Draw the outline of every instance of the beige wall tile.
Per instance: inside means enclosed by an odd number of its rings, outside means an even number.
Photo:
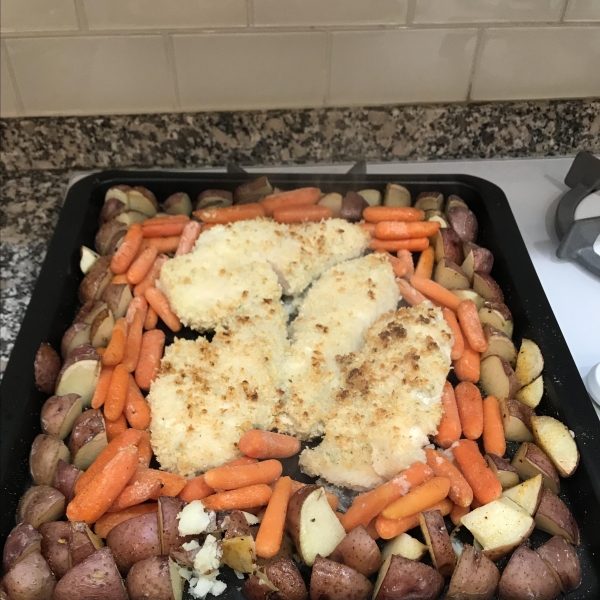
[[[122,112],[144,112],[170,110],[175,108],[173,101],[173,88],[168,68],[163,36],[134,36],[7,39],[6,43],[25,109],[28,114],[96,114]]]
[[[549,27],[542,28],[491,29],[485,32],[481,58],[476,69],[471,97],[475,100],[500,100],[599,96],[600,89],[600,27]]]
[[[137,29],[152,28],[156,29],[173,28],[247,26],[246,0],[128,0],[83,0],[89,28],[93,30],[104,29]]]
[[[1,32],[49,31],[62,30],[78,30],[74,0],[1,0],[0,5]]]
[[[323,104],[325,57],[325,33],[244,33],[231,34],[175,35],[174,40],[176,68],[182,108],[191,110],[200,109],[240,109],[317,106]]]
[[[600,0],[569,0],[569,2],[565,16],[565,21],[600,21]]]
[[[566,0],[416,0],[414,22],[419,24],[432,23],[464,23],[487,22],[518,22],[559,21]]]
[[[254,0],[254,24],[259,26],[288,25],[390,24],[405,24],[408,0]]]
[[[330,93],[328,103],[335,105],[351,105],[420,102],[462,101],[466,100],[476,41],[477,31],[472,29],[434,30],[405,30],[391,31],[347,32],[335,32],[333,37]]]
[[[1,56],[0,89],[0,116],[7,117],[16,116],[18,113],[17,102],[15,94],[9,75],[6,59],[4,52],[0,52]]]

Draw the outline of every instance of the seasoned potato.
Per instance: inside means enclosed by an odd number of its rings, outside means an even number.
[[[42,485],[51,486],[53,482],[58,461],[62,460],[66,462],[69,460],[69,451],[65,444],[57,437],[40,433],[34,440],[30,453],[29,462],[30,470],[33,480],[36,485]]]
[[[56,580],[45,560],[39,552],[32,552],[19,562],[7,573],[3,579],[3,584],[7,591],[11,600],[50,600],[56,597],[52,595],[56,585]]]
[[[42,535],[28,523],[20,523],[12,529],[6,540],[3,551],[3,569],[6,574],[16,563],[23,559],[31,552],[40,552]]]
[[[61,360],[56,351],[48,343],[42,343],[36,354],[34,365],[34,377],[36,385],[41,391],[47,394],[53,394],[58,374],[61,368]]]

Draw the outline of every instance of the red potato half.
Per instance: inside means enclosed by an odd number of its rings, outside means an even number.
[[[539,474],[542,475],[544,487],[556,494],[560,493],[560,478],[552,462],[544,452],[539,447],[532,443],[524,442],[517,451],[511,463],[522,480],[529,479]]]
[[[444,579],[441,574],[431,567],[422,563],[413,561],[398,555],[392,555],[384,562],[377,579],[373,596],[373,600],[400,600],[407,598],[414,600],[436,600],[440,595],[444,585]]]
[[[160,555],[161,553],[158,529],[158,518],[156,513],[150,513],[124,521],[112,528],[108,534],[106,541],[107,546],[112,550],[116,564],[122,573],[126,574],[135,563],[150,557]]]
[[[566,425],[554,418],[549,416],[538,416],[532,415],[531,420],[531,425],[536,443],[546,454],[552,462],[559,474],[564,477],[569,477],[574,474],[579,463],[580,455],[574,437]]]
[[[58,582],[52,600],[128,600],[127,593],[111,552],[108,547],[97,551],[85,560],[74,567]]]
[[[543,491],[543,479],[541,474],[540,474],[520,484],[503,491],[502,496],[511,499],[525,510],[529,515],[533,516],[536,512],[542,499]]]
[[[91,300],[100,299],[105,288],[108,286],[114,275],[110,268],[110,264],[112,259],[112,254],[101,256],[93,265],[80,284],[78,292],[79,299],[83,304]],[[98,250],[100,254],[107,254],[102,252]],[[105,227],[111,224],[110,223],[104,226]]]
[[[371,596],[373,587],[368,579],[350,567],[318,556],[314,562],[311,575],[310,586],[310,600],[320,600],[326,598],[330,600],[365,600]]]
[[[8,536],[4,545],[2,562],[4,573],[8,572],[14,565],[25,558],[29,553],[36,552],[40,552],[42,536],[33,526],[27,523],[22,523],[13,528]]]
[[[69,547],[71,555],[72,564],[76,565],[82,562],[90,556],[97,550],[105,546],[102,539],[91,531],[85,522],[70,522],[69,535]]]
[[[561,535],[572,544],[576,546],[580,544],[580,534],[578,526],[571,512],[562,500],[548,489],[544,489],[541,501],[535,516],[535,526],[540,529],[552,535]]]
[[[511,465],[509,461],[497,455],[489,453],[485,455],[485,457],[488,466],[497,477],[501,484],[503,489],[514,487],[520,483],[520,479],[516,469]]]
[[[347,534],[328,558],[331,560],[347,565],[360,573],[366,577],[368,577],[377,571],[381,566],[383,562],[381,553],[375,541],[369,534],[363,525],[359,525]]]
[[[162,496],[158,498],[158,527],[162,554],[167,555],[174,549],[180,547],[182,543],[189,541],[190,538],[179,535],[178,526],[179,520],[177,516],[181,511],[185,505],[184,501],[175,497]]]
[[[73,424],[82,411],[81,397],[77,394],[68,394],[61,396],[52,396],[46,401],[42,407],[40,419],[43,433],[57,437],[62,440],[66,438],[72,430]]]
[[[56,580],[47,563],[39,552],[32,552],[14,566],[5,576],[2,581],[5,588],[11,600],[57,600],[53,594],[56,584]]]
[[[61,579],[68,571],[72,566],[71,555],[69,547],[69,540],[70,524],[65,521],[57,521],[42,524],[39,529],[42,536],[41,548],[41,552],[57,579]]]
[[[508,398],[500,398],[499,403],[504,430],[506,441],[523,442],[532,442],[534,438],[532,431],[531,421],[533,414],[533,409],[515,400]],[[489,360],[496,357],[491,357],[486,360]]]
[[[433,510],[420,512],[420,526],[434,566],[440,573],[443,577],[450,577],[454,570],[456,564],[456,560],[453,548],[444,521],[442,514],[439,510]]]
[[[280,559],[257,570],[255,574],[251,575],[242,588],[242,593],[247,600],[293,600],[308,600],[308,593],[303,579],[294,561],[290,559]]]
[[[582,572],[579,560],[574,548],[564,537],[558,535],[553,537],[535,551],[554,572],[563,593],[567,594],[576,589],[580,586],[582,579]]]
[[[493,562],[485,556],[477,551],[469,544],[465,544],[450,582],[445,600],[490,600],[496,592],[500,576],[500,572]]]
[[[42,485],[43,486],[34,486],[27,490],[20,500],[17,510],[17,522],[22,522],[31,524],[36,529],[43,523],[59,520],[64,515],[65,507],[65,497],[57,490],[51,487]]]
[[[177,565],[168,556],[154,556],[138,562],[130,569],[126,579],[126,586],[130,600],[181,600],[183,592],[182,579],[178,571]]]
[[[52,486],[64,495],[67,504],[71,501],[74,495],[74,488],[77,480],[83,472],[70,464],[62,460],[58,460],[56,469]]]
[[[53,394],[58,374],[61,368],[61,360],[56,351],[47,343],[42,343],[37,351],[34,363],[34,379],[37,388],[47,394]]]
[[[67,358],[57,378],[55,393],[57,395],[77,394],[81,397],[82,407],[87,408],[91,405],[91,401],[100,376],[101,364],[99,355],[87,353],[74,355]]]
[[[63,441],[57,437],[40,433],[34,440],[31,449],[29,459],[30,472],[33,480],[36,485],[44,485],[51,486],[53,483],[58,461],[62,460],[66,462],[69,460],[69,451]]]
[[[82,413],[74,422],[69,442],[69,447],[72,464],[79,469],[86,470],[108,444],[103,413],[98,409],[91,409]]]

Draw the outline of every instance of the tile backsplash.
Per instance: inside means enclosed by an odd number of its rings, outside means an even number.
[[[0,9],[2,44],[0,114],[7,116],[98,114],[396,104],[583,97],[600,97],[600,0],[175,0],[1,0]]]

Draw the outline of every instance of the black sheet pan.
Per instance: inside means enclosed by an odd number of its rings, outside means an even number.
[[[522,336],[534,340],[540,347],[545,360],[544,378],[545,392],[537,413],[551,415],[563,421],[574,433],[581,455],[581,462],[574,476],[562,482],[561,496],[572,510],[581,530],[582,543],[577,551],[583,567],[583,583],[570,599],[600,599],[600,426],[586,391],[532,264],[504,193],[495,185],[477,177],[461,175],[366,175],[360,174],[330,175],[266,173],[273,185],[285,189],[306,186],[318,186],[325,192],[374,188],[383,190],[388,182],[397,182],[407,187],[415,197],[419,192],[437,190],[445,195],[456,194],[465,200],[480,221],[478,243],[490,249],[496,258],[492,274],[504,292],[515,321],[514,339],[518,345]],[[82,277],[79,267],[79,248],[82,244],[92,247],[105,191],[114,184],[145,185],[162,201],[172,193],[184,191],[194,198],[204,189],[234,189],[242,182],[258,176],[241,173],[200,173],[157,171],[109,171],[86,176],[69,189],[61,215],[0,387],[0,496],[1,516],[0,539],[3,543],[15,523],[15,511],[19,497],[31,483],[28,471],[28,457],[32,441],[40,431],[39,415],[45,396],[35,388],[33,380],[34,356],[41,342],[49,342],[56,348],[78,309],[77,288]],[[229,585],[222,599],[241,599],[241,582],[231,572],[222,577]],[[306,481],[310,479],[298,473],[296,459],[287,459],[284,472]],[[550,536],[536,530],[531,539],[535,548]]]

